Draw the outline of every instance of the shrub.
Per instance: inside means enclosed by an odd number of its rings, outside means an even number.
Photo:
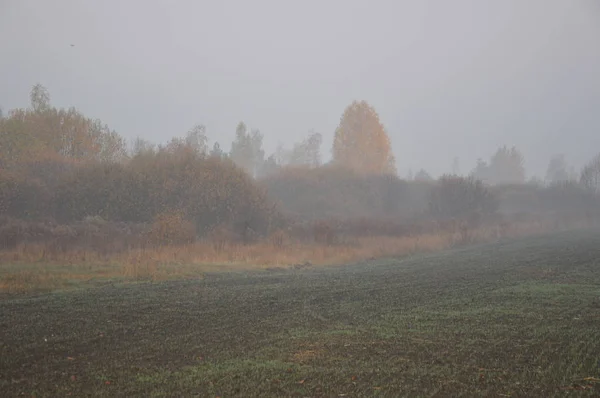
[[[495,214],[499,205],[495,197],[482,182],[471,177],[444,176],[440,178],[430,194],[429,207],[429,211],[434,218],[440,220],[456,219],[465,220],[470,223],[475,224]]]
[[[188,244],[194,242],[196,238],[196,230],[194,224],[186,220],[181,212],[171,212],[158,215],[152,225],[149,234],[151,244],[160,246],[165,245],[179,245]]]
[[[587,218],[594,218],[598,216],[600,209],[600,199],[583,184],[573,181],[565,181],[553,184],[538,191],[538,201],[539,209],[547,214],[555,216],[560,214],[560,218],[564,219]]]
[[[345,220],[363,218],[374,219],[407,218],[426,210],[426,198],[433,184],[417,182],[407,182],[390,175],[361,175],[348,170],[332,166],[323,166],[312,169],[287,167],[261,181],[272,200],[279,204],[282,211],[289,216],[297,220],[308,221],[331,219]]]
[[[33,219],[48,213],[52,197],[50,192],[41,181],[35,178],[31,178],[23,173],[9,171],[0,169],[0,215],[9,216],[22,219]]]
[[[240,236],[250,231],[258,236],[265,236],[272,225],[277,223],[278,212],[268,199],[265,192],[247,175],[231,162],[184,151],[180,153],[163,150],[139,155],[126,164],[91,163],[80,167],[60,184],[57,193],[56,215],[62,223],[71,223],[92,215],[97,215],[108,221],[119,221],[139,223],[154,222],[159,215],[180,211],[195,227],[198,234],[204,235],[220,224],[236,226]]]

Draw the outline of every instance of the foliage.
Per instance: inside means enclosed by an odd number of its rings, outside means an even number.
[[[311,132],[308,137],[293,145],[292,149],[288,150],[279,143],[275,152],[264,160],[259,170],[258,177],[265,178],[273,175],[279,172],[284,168],[288,167],[297,168],[315,168],[321,166],[322,161],[321,156],[320,147],[322,143],[322,135],[319,133]]]
[[[57,192],[57,217],[64,221],[77,220],[89,215],[99,215],[108,220],[119,220],[133,222],[150,222],[158,215],[166,212],[181,211],[195,226],[199,233],[205,233],[215,225],[223,223],[248,223],[249,227],[260,234],[266,233],[276,212],[263,193],[244,172],[228,161],[202,155],[182,149],[177,152],[162,149],[154,153],[148,153],[134,157],[128,164],[92,164],[78,168],[74,173],[67,177]]]
[[[433,177],[426,171],[427,170],[422,169],[415,174],[414,179],[415,181],[419,181],[426,182],[434,181]]]
[[[46,89],[40,85],[35,85],[31,92],[31,109],[15,109],[10,112],[8,117],[0,119],[0,155],[6,168],[15,168],[22,160],[61,159],[79,161],[94,161],[115,162],[122,161],[126,155],[126,145],[123,138],[99,120],[87,118],[74,108],[60,109],[52,107],[50,103],[50,97]]]
[[[390,141],[376,111],[365,101],[359,102],[355,101],[345,109],[335,133],[333,148],[333,163],[360,173],[369,174],[396,174],[395,161],[392,153]]]
[[[157,216],[152,224],[149,236],[151,243],[155,245],[177,245],[193,243],[196,237],[196,229],[194,224],[185,219],[184,214],[179,211],[171,211],[173,212],[162,213]]]
[[[31,91],[31,106],[27,109],[14,109],[0,119],[0,225],[9,245],[46,239],[52,253],[76,246],[95,247],[102,252],[148,243],[158,245],[190,243],[197,236],[210,239],[218,250],[224,251],[225,241],[250,243],[268,235],[273,241],[284,242],[282,236],[320,242],[325,246],[362,236],[396,236],[427,230],[431,215],[438,219],[457,218],[476,220],[492,215],[500,198],[503,212],[514,213],[577,215],[589,218],[598,216],[598,198],[589,192],[599,192],[600,154],[583,170],[580,183],[555,183],[546,187],[520,184],[524,179],[523,157],[516,149],[500,148],[488,163],[480,161],[474,172],[496,186],[488,189],[479,181],[446,176],[436,183],[424,169],[410,183],[397,178],[389,140],[375,110],[365,102],[353,102],[345,111],[336,132],[332,163],[322,165],[320,150],[323,137],[314,131],[288,151],[280,145],[265,161],[262,134],[257,130],[248,131],[244,123],[238,124],[230,155],[224,153],[216,141],[210,151],[205,127],[198,123],[182,137],[175,137],[163,145],[155,145],[141,138],[135,139],[128,148],[123,137],[98,120],[86,117],[74,108],[58,109],[51,105],[49,92],[37,84]],[[17,221],[1,225],[7,217]],[[458,170],[458,158],[453,169]]]
[[[277,212],[260,187],[242,170],[226,159],[216,142],[211,156],[207,156],[208,142],[205,126],[197,124],[182,138],[176,137],[163,146],[156,146],[141,138],[134,140],[129,151],[123,138],[98,120],[87,118],[74,108],[58,109],[51,106],[49,93],[42,85],[36,85],[31,92],[31,107],[27,109],[16,109],[0,120],[0,215],[32,220],[55,219],[62,223],[76,223],[90,216],[98,216],[111,222],[154,223],[159,216],[176,212],[194,227],[201,236],[218,224],[229,225],[241,235],[264,236],[278,218]],[[262,136],[257,130],[247,134],[242,123],[238,132],[250,149],[251,171],[262,162]]]
[[[156,150],[156,145],[140,137],[133,140],[131,147],[130,153],[130,157],[134,157],[138,155],[141,155],[149,153],[154,153]]]
[[[566,161],[564,155],[560,154],[552,157],[549,163],[546,174],[546,181],[551,184],[553,184],[569,180],[569,174],[567,170],[567,166]]]
[[[217,142],[216,141],[213,145],[212,149],[210,152],[210,156],[214,158],[221,159],[225,158],[227,156],[226,155],[221,148],[219,143]]]
[[[286,214],[297,220],[312,220],[338,218],[343,220],[359,218],[371,218],[379,220],[415,217],[426,210],[427,197],[431,184],[419,182],[406,182],[392,175],[366,175],[332,165],[328,165],[313,169],[286,167],[261,181],[266,187],[269,197],[277,203]]]
[[[322,135],[319,133],[312,132],[308,137],[299,143],[296,143],[293,148],[290,155],[289,165],[296,166],[319,167],[321,163],[320,147],[322,142]]]
[[[274,154],[271,154],[263,163],[259,175],[260,178],[266,178],[271,176],[281,171],[282,166],[279,163],[278,164]]]
[[[440,220],[453,219],[460,219],[477,222],[485,218],[488,218],[496,212],[498,204],[496,198],[482,182],[471,177],[465,178],[463,177],[451,176],[446,175],[440,178],[430,194],[429,209],[433,217]]]
[[[598,154],[584,167],[581,173],[580,181],[583,186],[588,190],[596,194],[600,194],[600,154]]]
[[[581,184],[576,181],[564,180],[566,181],[559,181],[544,188],[538,191],[538,204],[541,210],[557,213],[561,213],[566,216],[571,215],[576,212],[582,212],[586,215],[591,216],[600,209],[598,200]]]
[[[38,218],[48,214],[52,196],[50,190],[46,187],[42,181],[36,178],[30,178],[22,172],[0,169],[0,216],[10,216],[22,219],[27,219]]]
[[[30,101],[32,109],[36,112],[42,112],[50,108],[50,95],[48,91],[44,86],[38,83],[34,85],[30,93]]]
[[[206,129],[204,125],[197,124],[189,131],[184,138],[173,137],[167,145],[165,149],[170,152],[178,152],[185,151],[192,152],[198,155],[206,155],[208,152],[208,139],[206,135]]]
[[[232,161],[253,177],[256,177],[264,160],[264,151],[262,147],[263,135],[257,130],[253,130],[248,134],[246,125],[241,121],[237,126],[235,139],[232,143],[230,155]]]
[[[477,164],[471,175],[477,179],[493,185],[502,184],[525,183],[525,178],[524,157],[516,147],[509,148],[504,146],[497,150],[490,160],[489,164],[479,158]]]

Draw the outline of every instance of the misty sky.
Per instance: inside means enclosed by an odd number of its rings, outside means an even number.
[[[239,120],[264,133],[267,154],[280,142],[289,146],[313,129],[324,134],[323,154],[329,158],[333,132],[345,107],[353,100],[366,100],[376,108],[392,140],[400,176],[423,167],[435,175],[450,171],[453,156],[459,156],[461,171],[469,172],[478,157],[488,158],[498,145],[517,145],[525,154],[528,174],[544,175],[550,155],[564,153],[569,163],[578,167],[600,151],[600,0],[412,0],[327,0],[177,1],[109,0],[0,0],[0,106],[5,109],[27,106],[30,87],[39,81],[49,89],[54,106],[75,106],[90,117],[98,117],[129,139],[138,136],[160,143],[175,135],[182,135],[196,123],[206,124],[211,143],[216,139],[228,150]]]

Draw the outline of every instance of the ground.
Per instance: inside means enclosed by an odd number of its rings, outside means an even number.
[[[510,397],[600,396],[600,231],[577,231],[494,243],[398,259],[379,260],[339,267],[212,274],[197,280],[118,284],[45,294],[4,297],[0,301],[0,390],[3,396],[200,396],[205,397],[328,396],[463,396]]]

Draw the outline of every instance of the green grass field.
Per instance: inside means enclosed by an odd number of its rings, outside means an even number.
[[[0,302],[0,396],[144,396],[261,397],[452,396],[519,397],[600,396],[600,231],[579,231],[494,243],[395,260],[389,259],[340,267],[211,274],[202,280],[110,285],[39,295],[5,297]]]

